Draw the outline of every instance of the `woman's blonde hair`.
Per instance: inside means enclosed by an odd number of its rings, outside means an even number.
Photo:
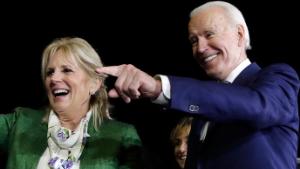
[[[95,72],[96,68],[103,67],[102,60],[101,62],[100,57],[93,47],[85,40],[81,38],[75,37],[74,38],[68,37],[56,39],[45,48],[42,55],[42,60],[41,71],[43,82],[45,82],[46,76],[47,66],[49,62],[49,58],[54,55],[58,51],[63,53],[65,57],[71,57],[76,61],[80,68],[84,70],[91,79],[99,79],[102,84],[99,90],[95,94],[91,94],[91,98],[90,100],[89,107],[92,112],[94,128],[97,130],[101,124],[104,118],[110,118],[108,110],[109,105],[108,98],[105,85],[104,84],[105,77],[100,76]],[[49,111],[43,120],[48,121]]]

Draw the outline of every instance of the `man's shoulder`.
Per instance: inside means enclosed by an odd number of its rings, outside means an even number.
[[[290,82],[290,84],[295,84],[299,85],[299,78],[298,74],[294,68],[288,64],[284,63],[278,63],[267,66],[260,71],[260,75],[265,78],[268,77],[270,77],[274,81],[278,81],[279,79],[283,79]]]
[[[275,63],[277,64],[273,64],[268,66],[263,69],[263,71],[269,70],[270,72],[270,70],[275,71],[286,71],[296,73],[295,69],[290,65],[285,63]]]

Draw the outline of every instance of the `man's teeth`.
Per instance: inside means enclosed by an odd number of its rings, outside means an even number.
[[[213,55],[212,55],[205,58],[204,61],[206,63],[212,60],[216,57],[217,57],[217,54]]]

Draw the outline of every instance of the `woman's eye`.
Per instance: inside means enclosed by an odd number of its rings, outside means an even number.
[[[195,45],[198,41],[199,40],[195,37],[193,37],[189,39],[190,43],[193,45]]]
[[[62,72],[66,73],[73,72],[73,70],[67,68],[62,70],[64,71]]]
[[[51,76],[54,72],[54,70],[50,70],[46,71],[46,76]]]

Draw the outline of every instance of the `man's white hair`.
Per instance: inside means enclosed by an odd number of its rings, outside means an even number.
[[[249,49],[251,49],[250,41],[250,37],[248,28],[244,18],[241,12],[238,8],[231,4],[227,2],[221,1],[210,1],[212,2],[208,2],[198,7],[191,11],[190,16],[191,17],[195,15],[199,12],[211,7],[219,7],[223,9],[225,9],[224,10],[228,16],[229,19],[235,24],[240,24],[244,27],[245,31],[245,40],[246,50]]]

